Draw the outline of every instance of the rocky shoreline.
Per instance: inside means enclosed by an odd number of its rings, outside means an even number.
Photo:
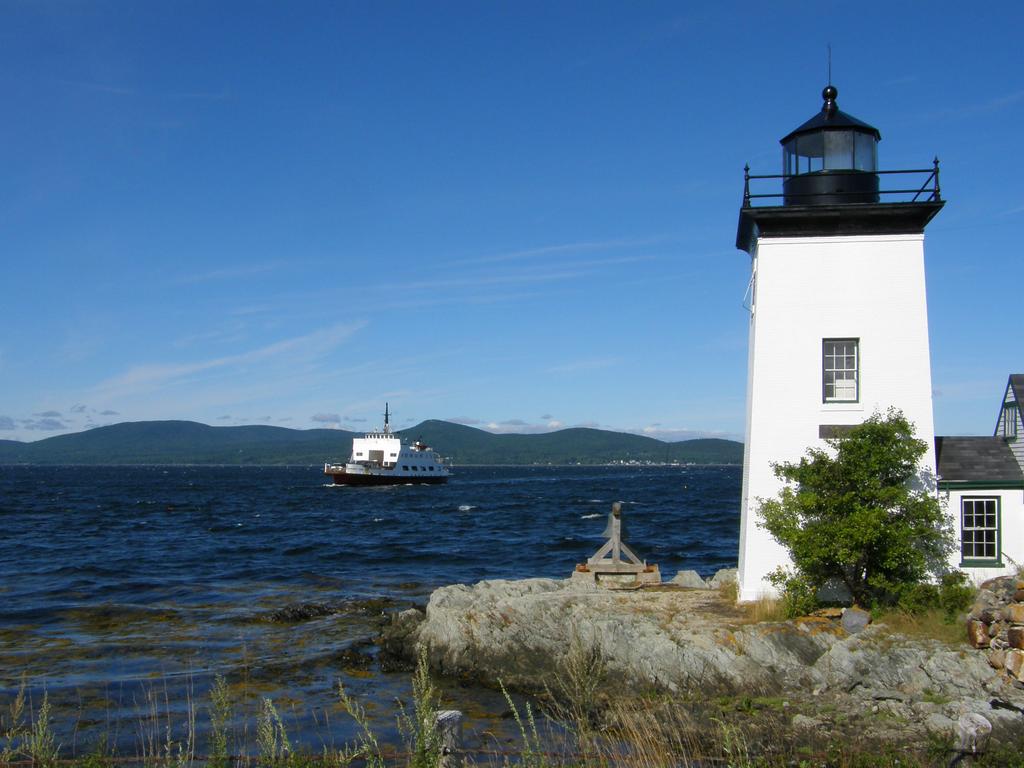
[[[990,665],[986,651],[897,635],[882,624],[873,624],[851,635],[836,617],[814,616],[791,621],[754,623],[718,589],[671,584],[631,591],[613,591],[564,579],[492,580],[440,588],[432,594],[425,610],[410,609],[395,615],[380,640],[384,658],[411,660],[424,651],[435,672],[489,685],[503,685],[529,691],[547,691],[579,654],[598,659],[608,690],[659,691],[695,702],[717,696],[771,696],[780,702],[790,728],[859,732],[894,741],[911,741],[952,735],[956,720],[966,712],[981,714],[992,722],[996,738],[1024,737],[1024,685]]]

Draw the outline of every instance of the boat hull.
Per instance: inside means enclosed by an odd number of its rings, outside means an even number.
[[[366,486],[422,484],[431,485],[444,484],[448,479],[447,475],[421,477],[402,475],[404,476],[370,474],[330,473],[335,485]]]

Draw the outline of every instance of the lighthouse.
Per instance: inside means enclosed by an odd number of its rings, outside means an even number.
[[[839,436],[875,413],[898,407],[915,426],[916,436],[929,446],[924,462],[934,471],[934,435],[924,256],[924,229],[941,208],[937,159],[930,168],[882,171],[878,166],[879,130],[837,108],[838,90],[830,84],[823,90],[821,110],[782,139],[783,174],[752,175],[747,168],[735,245],[751,257],[751,275],[745,303],[750,312],[745,437],[738,572],[740,600],[748,601],[775,592],[765,577],[779,566],[789,564],[788,553],[759,524],[759,501],[776,497],[783,484],[773,474],[772,463],[797,461],[811,447],[825,448],[824,439]]]

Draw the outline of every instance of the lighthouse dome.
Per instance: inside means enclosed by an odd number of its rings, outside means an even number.
[[[878,203],[877,144],[881,137],[877,129],[838,109],[836,99],[839,91],[831,84],[822,90],[823,106],[818,113],[780,140],[783,149],[784,205],[829,205],[849,203]]]

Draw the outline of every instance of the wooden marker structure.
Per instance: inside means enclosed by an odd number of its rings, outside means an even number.
[[[577,565],[572,577],[573,581],[583,581],[610,588],[621,589],[638,588],[645,585],[661,583],[660,572],[656,564],[648,565],[646,561],[640,559],[623,539],[621,506],[620,502],[615,502],[609,515],[607,525],[603,535],[608,539],[601,548],[583,564]]]

